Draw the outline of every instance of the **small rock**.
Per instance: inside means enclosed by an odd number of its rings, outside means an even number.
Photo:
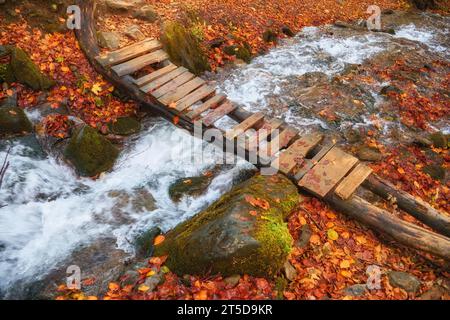
[[[120,278],[122,278],[121,282],[121,286],[134,285],[136,284],[140,277],[140,273],[134,270],[129,270]]]
[[[179,179],[172,184],[169,188],[169,195],[171,199],[175,202],[179,202],[185,195],[194,197],[203,194],[210,184],[212,180],[213,176],[203,175],[196,177],[188,177]]]
[[[345,288],[344,293],[346,294],[344,295],[353,296],[359,296],[363,295],[366,291],[366,285],[364,284],[356,284]]]
[[[286,277],[289,281],[293,281],[296,279],[297,275],[297,270],[288,262],[290,261],[286,261],[283,267],[284,275],[285,273]]]
[[[118,49],[120,45],[120,40],[119,35],[115,32],[98,32],[97,35],[98,43],[100,47],[105,48],[112,50]]]
[[[347,142],[352,143],[360,142],[362,139],[362,135],[359,129],[353,128],[347,128],[343,133],[344,136],[347,141]]]
[[[433,287],[424,293],[419,297],[422,300],[441,300],[442,296],[446,293],[446,289],[439,285],[434,285]]]
[[[307,246],[311,237],[312,233],[311,228],[309,227],[310,226],[306,224],[302,226],[299,237],[295,244],[296,247],[303,248]]]
[[[154,275],[146,278],[146,279],[143,284],[149,287],[149,291],[152,291],[156,289],[158,285],[163,283],[165,278],[164,274],[163,272],[159,272]]]
[[[135,8],[140,5],[144,4],[143,0],[105,0],[105,3],[108,8],[112,10],[127,11]]]
[[[383,157],[381,153],[378,149],[366,146],[362,146],[357,152],[357,155],[360,160],[367,161],[380,161],[384,158]]]
[[[137,25],[130,25],[125,31],[125,35],[129,37],[134,40],[142,40],[146,37]]]
[[[282,33],[289,37],[294,37],[295,35],[295,33],[287,26],[283,26],[281,29]]]
[[[448,146],[448,137],[444,134],[440,132],[435,132],[429,136],[429,139],[433,142],[433,146],[437,148],[439,148],[446,149]]]
[[[263,34],[263,40],[268,43],[271,42],[277,43],[276,42],[278,41],[278,37],[276,33],[272,30],[268,29],[270,30],[266,30]]]
[[[235,287],[239,282],[241,278],[241,276],[237,274],[236,275],[232,275],[225,278],[224,277],[224,282],[232,287]]]
[[[152,23],[158,20],[158,15],[155,11],[153,7],[150,5],[145,5],[133,12],[133,17],[141,19]]]
[[[433,141],[425,137],[417,135],[418,136],[414,136],[414,138],[413,142],[419,146],[426,147],[431,147],[433,145]]]
[[[423,168],[423,172],[429,175],[435,180],[443,180],[445,177],[446,173],[446,169],[440,165],[434,164],[430,164],[432,165],[428,165]]]
[[[408,292],[415,293],[420,289],[421,283],[418,279],[418,278],[405,272],[394,271],[390,271],[388,274],[389,282],[392,286],[401,288]]]

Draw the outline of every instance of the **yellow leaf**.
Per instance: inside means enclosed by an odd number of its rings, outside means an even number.
[[[356,236],[355,238],[357,242],[357,243],[362,245],[367,243],[367,241],[365,237],[363,236]]]
[[[339,237],[338,233],[333,229],[329,229],[327,232],[327,235],[330,240],[334,241],[338,239]]]
[[[102,90],[102,88],[100,84],[98,83],[94,83],[94,84],[91,89],[91,90],[95,95],[99,95],[99,94]]]
[[[156,274],[157,273],[153,270],[149,271],[146,275],[146,277],[150,277]]]
[[[346,270],[341,270],[340,274],[345,277],[348,278],[349,278],[353,275],[352,274],[350,271]]]
[[[349,260],[342,260],[340,264],[340,268],[345,269],[350,267],[351,263],[351,261]]]
[[[97,300],[99,299],[95,296],[89,296],[88,295],[87,300]]]
[[[202,290],[200,291],[196,294],[194,294],[194,300],[206,300],[207,298],[207,292],[206,290]]]
[[[62,68],[61,66],[61,71],[66,72],[64,73],[68,73],[70,70],[68,67],[64,66]]]
[[[405,174],[405,172],[403,168],[399,167],[398,169],[397,167],[397,171],[401,174],[403,174],[401,175]]]
[[[109,283],[109,287],[108,285],[109,290],[114,291],[118,290],[121,287],[116,283],[113,282]]]
[[[143,284],[139,286],[138,290],[141,292],[146,292],[151,288]]]

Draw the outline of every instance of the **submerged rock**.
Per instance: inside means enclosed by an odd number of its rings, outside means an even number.
[[[167,53],[168,53],[172,61],[178,65],[182,65],[187,68],[193,73],[198,75],[205,71],[209,71],[210,69],[207,59],[200,46],[198,39],[181,25],[173,21],[165,26],[163,35],[161,36],[161,40]]]
[[[213,176],[211,175],[202,175],[204,176],[182,178],[175,181],[169,188],[169,195],[171,199],[175,202],[179,202],[184,196],[199,196],[204,193],[210,184],[212,180]]]
[[[77,171],[82,176],[94,176],[100,173],[108,170],[112,168],[119,152],[109,141],[94,129],[86,125],[84,125],[77,128],[71,138],[64,152],[66,160],[73,164]]]
[[[258,175],[235,187],[206,209],[187,221],[179,225],[167,234],[164,242],[155,248],[155,255],[160,256],[168,254],[167,266],[173,271],[179,274],[204,274],[208,272],[215,274],[219,273],[225,276],[237,274],[247,274],[258,276],[273,277],[283,266],[292,247],[292,238],[284,221],[298,201],[297,188],[285,177],[280,175],[270,176],[264,176]]]
[[[6,105],[8,106],[0,106],[0,137],[5,137],[21,135],[25,135],[31,133],[33,129],[32,125],[25,113],[21,108],[14,106]]]
[[[19,48],[11,48],[11,60],[6,75],[6,81],[10,83],[13,82],[18,82],[26,85],[30,87],[35,90],[44,90],[48,89],[54,85],[54,82],[45,75],[41,73],[39,69],[29,57],[26,52]]]

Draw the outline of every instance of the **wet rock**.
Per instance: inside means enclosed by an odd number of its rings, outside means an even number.
[[[144,5],[138,9],[133,13],[133,17],[141,19],[152,23],[158,20],[158,15],[154,9],[151,5]]]
[[[119,278],[121,279],[120,283],[122,287],[124,287],[128,285],[130,285],[135,286],[138,281],[140,277],[140,273],[134,270],[128,270]]]
[[[423,172],[429,175],[435,180],[444,180],[446,174],[446,170],[443,166],[435,164],[431,164],[424,167],[422,168]]]
[[[390,93],[401,94],[402,92],[402,90],[395,86],[391,85],[388,85],[381,88],[380,93],[382,95],[388,95]]]
[[[195,74],[199,75],[205,71],[209,71],[210,67],[206,57],[200,46],[198,39],[181,25],[175,22],[170,22],[164,28],[164,32],[161,37],[161,41],[163,44],[166,51],[169,55],[172,61],[178,65],[182,65]]]
[[[124,34],[134,40],[138,40],[139,41],[144,39],[146,37],[137,25],[131,25],[125,30]]]
[[[152,256],[154,247],[153,245],[155,237],[161,234],[161,230],[157,227],[154,227],[149,230],[141,234],[141,235],[137,237],[135,241],[135,245],[136,251],[139,257],[148,257]]]
[[[214,274],[219,273],[225,276],[236,274],[247,274],[257,276],[273,277],[282,268],[292,247],[292,238],[284,221],[298,202],[297,188],[285,177],[280,175],[270,176],[263,176],[259,175],[235,187],[206,209],[187,221],[179,225],[167,234],[164,242],[155,248],[155,256],[168,255],[167,266],[177,274],[203,274],[207,272]]]
[[[296,279],[297,275],[297,270],[288,262],[290,261],[286,261],[283,266],[283,271],[286,277],[289,281],[293,281]]]
[[[241,276],[239,275],[232,275],[225,278],[224,277],[224,282],[228,285],[232,287],[235,287],[239,282],[241,278]]]
[[[364,284],[356,284],[345,288],[344,293],[345,295],[350,296],[359,296],[363,295],[366,291],[366,285]]]
[[[232,56],[236,56],[236,58],[240,59],[248,63],[250,62],[252,57],[251,48],[246,42],[245,44],[241,46],[233,45],[224,47],[223,51],[228,55]]]
[[[448,146],[448,137],[444,134],[440,132],[435,132],[429,136],[429,138],[432,142],[434,147],[446,149]]]
[[[295,35],[295,33],[287,26],[283,26],[281,29],[282,33],[289,37],[294,37]]]
[[[421,283],[418,279],[418,278],[405,272],[394,271],[390,271],[389,273],[388,271],[388,276],[389,282],[392,286],[401,288],[408,292],[415,293],[420,289]]]
[[[193,197],[203,195],[211,182],[213,177],[210,175],[202,175],[204,176],[182,178],[175,181],[169,188],[169,195],[171,199],[175,202],[179,202],[184,196],[191,196]]]
[[[35,90],[44,90],[48,89],[54,85],[54,82],[44,75],[29,57],[26,52],[19,48],[11,48],[11,59],[6,75],[5,80],[9,83],[14,82],[18,82],[26,85],[30,87]]]
[[[97,32],[97,37],[98,43],[100,47],[105,48],[112,50],[115,50],[119,48],[120,44],[120,39],[119,35],[115,32],[107,32],[99,31],[101,32]]]
[[[264,41],[268,43],[272,42],[276,43],[278,40],[278,35],[274,31],[269,29],[264,32],[262,36]]]
[[[434,0],[411,0],[411,1],[417,9],[422,10],[432,9],[436,9],[438,7],[436,1]]]
[[[362,134],[363,134],[360,129],[350,127],[350,128],[345,129],[343,133],[344,136],[347,141],[348,142],[353,144],[354,143],[360,142],[362,139]],[[363,128],[362,130],[364,130]]]
[[[303,225],[299,233],[299,237],[297,241],[295,242],[295,246],[299,248],[305,248],[309,243],[309,241],[312,235],[312,231],[309,225],[305,224],[306,225]]]
[[[237,185],[253,177],[258,171],[257,169],[243,169],[245,170],[240,170],[238,173],[233,176],[233,180],[232,182],[233,186]]]
[[[0,106],[0,137],[5,137],[21,135],[25,135],[31,133],[33,129],[31,123],[22,109],[18,107],[8,105],[10,106]]]
[[[108,124],[108,127],[111,133],[119,135],[123,135],[125,136],[137,133],[141,130],[141,125],[139,121],[135,118],[131,117],[122,117],[117,119],[117,121]]]
[[[82,176],[94,176],[100,173],[108,170],[112,168],[119,152],[109,141],[94,129],[86,125],[82,125],[75,130],[67,146],[64,151],[64,156],[75,168],[78,174]]]
[[[358,149],[357,153],[357,157],[361,160],[366,161],[381,161],[383,158],[383,156],[379,150],[375,148],[366,146],[363,146]]]

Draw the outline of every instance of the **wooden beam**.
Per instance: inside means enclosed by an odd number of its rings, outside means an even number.
[[[146,93],[148,93],[155,90],[176,78],[184,73],[188,72],[189,71],[185,68],[183,67],[179,67],[172,71],[171,71],[164,75],[156,79],[142,87],[141,90]]]
[[[202,86],[178,101],[176,107],[177,111],[181,112],[183,111],[192,105],[205,98],[212,94],[216,92],[215,88],[207,85]]]
[[[258,112],[253,114],[249,117],[231,129],[226,131],[226,138],[230,140],[234,139],[239,135],[258,124],[259,123],[263,120],[265,115],[261,112]]]
[[[164,104],[169,105],[170,103],[177,102],[188,94],[204,84],[206,82],[202,79],[197,77],[187,82],[175,89],[167,93],[160,98],[158,98],[160,102]]]
[[[201,119],[204,125],[208,127],[212,125],[221,118],[231,112],[236,108],[230,101],[225,101],[225,102],[215,109],[211,111],[202,119]]]
[[[153,96],[158,99],[163,96],[175,90],[186,83],[192,80],[195,76],[195,75],[189,72],[184,72],[186,73],[183,73],[179,76],[173,79],[159,88],[153,91],[149,92]]]
[[[133,79],[133,81],[137,86],[141,87],[153,81],[170,72],[178,68],[177,67],[177,66],[171,63],[168,64],[168,65],[162,68],[142,77],[138,79]]]
[[[225,96],[221,94],[217,94],[206,101],[201,105],[195,109],[187,113],[187,117],[191,119],[195,119],[199,117],[202,113],[210,109],[213,109],[219,106],[226,98]]]
[[[278,119],[272,119],[268,121],[265,121],[261,128],[258,130],[254,136],[250,137],[245,146],[247,150],[252,151],[256,151],[258,147],[262,142],[266,141],[269,136],[273,134],[275,130],[279,128],[283,123],[284,122]]]
[[[335,190],[335,192],[341,199],[347,200],[356,190],[372,172],[372,169],[365,165],[361,163],[359,163],[342,181]]]
[[[266,143],[265,145],[260,145],[258,152],[260,156],[268,159],[272,157],[279,151],[283,148],[288,146],[291,141],[297,136],[298,130],[291,127],[287,127],[287,128],[281,131],[277,136],[273,137],[271,141]]]
[[[157,51],[138,57],[123,63],[117,65],[110,68],[120,77],[131,74],[139,70],[148,65],[161,62],[162,61],[169,58],[166,52],[162,50],[157,50]]]

